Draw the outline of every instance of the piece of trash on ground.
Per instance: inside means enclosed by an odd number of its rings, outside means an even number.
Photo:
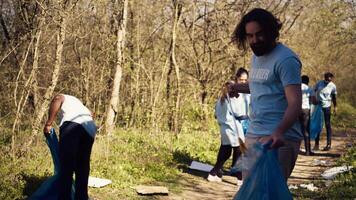
[[[88,181],[88,185],[89,187],[93,187],[98,188],[103,187],[107,185],[112,183],[112,181],[107,179],[98,178],[94,177],[89,177]]]
[[[319,189],[315,186],[313,185],[315,184],[311,183],[309,184],[300,184],[300,187],[305,188],[309,190],[314,192],[315,191]]]
[[[314,159],[313,161],[313,165],[316,166],[330,166],[331,165],[330,161],[326,160],[324,160]]]
[[[208,164],[203,163],[196,161],[192,161],[191,165],[189,167],[190,169],[202,171],[206,172],[210,172],[212,170],[213,166]]]
[[[134,188],[138,194],[145,195],[151,195],[155,194],[168,195],[169,192],[167,188],[162,186],[148,186],[141,185],[134,187]]]
[[[333,179],[337,176],[336,175],[341,173],[346,172],[352,169],[354,167],[350,166],[340,166],[338,167],[334,167],[327,170],[322,173],[321,175],[323,178],[328,180]]]
[[[289,185],[288,188],[289,190],[294,189],[298,189],[298,186],[296,185]]]

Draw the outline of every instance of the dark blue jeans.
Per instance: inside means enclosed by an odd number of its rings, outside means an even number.
[[[85,130],[81,125],[73,122],[65,122],[60,128],[59,153],[61,167],[60,184],[60,200],[71,200],[71,193],[72,181],[73,173],[75,173],[75,200],[88,200],[88,191],[87,187],[90,168],[90,156],[92,147],[94,140]]]
[[[327,136],[327,146],[331,146],[332,129],[331,128],[331,107],[326,107],[328,108],[322,108],[323,111],[325,124]],[[319,145],[320,135],[320,134],[316,137],[315,142],[316,143],[314,144]]]
[[[310,135],[309,131],[310,127],[310,109],[302,109],[302,111],[299,117],[300,122],[302,131],[303,134],[305,147],[306,153],[310,153],[311,152],[310,141]]]

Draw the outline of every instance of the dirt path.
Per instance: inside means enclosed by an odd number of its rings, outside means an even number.
[[[356,135],[356,130],[347,132],[343,131],[337,132],[333,138],[332,143],[332,148],[329,152],[321,151],[315,151],[316,154],[312,156],[305,156],[302,154],[299,155],[295,168],[288,182],[289,185],[293,184],[293,185],[305,183],[309,183],[313,180],[322,180],[320,175],[324,171],[334,165],[336,161],[352,142]],[[195,172],[191,172],[189,173],[183,173],[180,182],[183,188],[182,192],[178,194],[171,194],[168,196],[155,198],[155,199],[166,200],[192,200],[196,199],[213,200],[219,200],[232,199],[238,189],[237,182],[235,178],[224,175],[222,183],[214,183],[206,181],[207,174]],[[325,138],[322,137],[320,146],[322,149],[325,145]],[[326,164],[317,164],[318,160],[326,162]],[[324,132],[323,136],[325,136]]]

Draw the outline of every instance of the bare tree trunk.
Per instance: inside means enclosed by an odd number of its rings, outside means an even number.
[[[16,136],[16,131],[15,131],[21,117],[24,109],[26,105],[27,100],[31,91],[32,84],[35,80],[37,71],[38,69],[39,49],[40,40],[42,32],[42,31],[41,27],[44,21],[44,19],[40,19],[39,28],[39,29],[34,37],[36,41],[34,48],[34,55],[31,73],[30,74],[24,86],[21,97],[17,106],[15,118],[12,129],[12,141],[11,145],[13,157],[15,156]],[[32,100],[35,101],[35,99]]]
[[[123,52],[125,44],[125,38],[127,19],[128,0],[124,0],[123,5],[124,3],[122,10],[122,15],[120,16],[116,16],[116,22],[118,26],[117,35],[117,55],[116,72],[115,72],[113,88],[112,92],[109,106],[107,112],[106,120],[105,124],[106,132],[107,134],[111,134],[114,128],[115,122],[115,118],[117,114],[118,110],[119,97],[120,91],[119,92],[122,75],[122,69],[124,58]],[[121,16],[121,19],[117,18]]]
[[[168,117],[168,126],[169,130],[172,130],[176,132],[178,131],[178,127],[180,103],[180,80],[179,67],[176,61],[175,52],[176,40],[177,32],[177,28],[181,14],[182,6],[177,0],[172,0],[173,6],[173,19],[172,30],[171,41],[169,51],[169,62],[170,60],[169,67],[167,77],[166,91],[166,95],[169,111],[170,112],[171,112]],[[171,100],[172,86],[171,79],[171,75],[173,71],[173,67],[174,68],[176,76],[176,87],[175,98],[174,107],[172,104],[170,98]]]
[[[181,14],[182,8],[182,4],[179,3],[178,0],[173,0],[174,10],[174,19],[172,31],[172,44],[171,57],[171,61],[174,67],[176,75],[176,80],[177,84],[176,95],[175,109],[174,118],[174,133],[178,133],[179,124],[180,110],[180,72],[179,67],[176,60],[175,49],[176,45],[177,29],[179,22]]]
[[[34,136],[38,133],[41,123],[42,120],[48,108],[51,98],[53,95],[54,90],[57,84],[60,70],[62,66],[62,60],[63,48],[66,35],[66,24],[67,20],[65,15],[60,18],[60,22],[59,29],[57,34],[56,53],[55,63],[54,70],[52,76],[52,81],[50,86],[48,87],[44,96],[44,99],[39,109],[36,117],[33,124],[32,129],[31,137],[29,143],[30,144],[32,143],[33,139]]]
[[[90,104],[90,97],[89,99],[90,91],[90,76],[92,72],[92,56],[93,42],[93,38],[91,37],[90,41],[89,54],[88,63],[87,65],[88,69],[86,71],[86,75],[84,81],[85,79],[85,102],[88,107]]]

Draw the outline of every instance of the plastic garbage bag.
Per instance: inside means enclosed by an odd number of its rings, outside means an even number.
[[[54,129],[52,127],[50,134],[46,135],[46,142],[49,148],[51,153],[54,166],[54,175],[46,180],[41,185],[29,198],[29,200],[57,200],[59,197],[59,183],[60,167],[59,152],[59,148],[58,139]],[[74,199],[74,188],[72,185],[72,199]]]
[[[338,174],[343,173],[349,171],[354,167],[352,166],[337,166],[339,167],[334,167],[327,170],[322,173],[321,176],[325,179],[330,180],[335,178]]]
[[[241,123],[244,135],[246,135],[249,124],[249,119],[244,119],[246,120],[241,120],[240,123]]]
[[[252,162],[240,165],[240,167],[248,167],[248,165],[252,165],[252,168],[250,168],[249,173],[236,195],[235,194],[234,200],[288,200],[293,198],[289,190],[286,182],[283,176],[278,162],[277,155],[277,150],[273,149],[268,149],[269,144],[265,145],[259,144],[261,143],[256,143],[253,147],[252,153],[245,158],[245,162]],[[257,155],[257,158],[247,158],[252,155]],[[254,164],[250,164],[254,161],[255,160]]]
[[[255,148],[250,148],[243,154],[242,154],[231,169],[230,172],[231,174],[235,174],[239,172],[246,171],[250,171],[256,162],[258,158],[262,155],[263,151],[259,148],[257,148],[253,147]]]
[[[323,113],[322,108],[320,104],[319,104],[315,106],[312,106],[312,114],[310,120],[310,139],[315,140],[316,137],[320,134],[321,134],[323,126]]]

